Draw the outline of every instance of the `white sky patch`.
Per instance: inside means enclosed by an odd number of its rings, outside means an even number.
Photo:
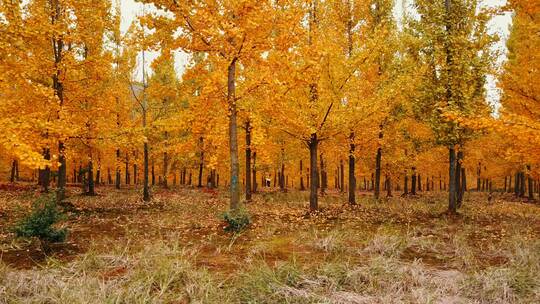
[[[155,8],[143,7],[145,6],[133,0],[120,0],[121,12],[122,16],[121,21],[121,31],[124,35],[131,25],[138,17],[143,15],[144,11],[148,12],[155,12]],[[174,51],[175,65],[175,70],[178,76],[181,77],[186,69],[190,58],[189,54],[182,51]],[[157,51],[145,51],[145,68],[147,76],[152,74],[151,64],[161,53]],[[137,60],[137,69],[134,76],[137,80],[142,81],[142,52],[139,52]]]
[[[509,28],[511,24],[511,14],[507,13],[503,15],[495,17],[490,23],[490,32],[498,34],[501,40],[493,47],[500,53],[497,63],[500,66],[505,62],[507,50],[505,45],[509,35]],[[134,20],[143,13],[143,5],[133,0],[120,0],[122,17],[121,28],[122,33],[126,32]],[[498,110],[500,98],[500,91],[497,86],[497,81],[496,77],[490,75],[487,80],[486,89],[488,102],[492,104]],[[190,55],[182,51],[177,51],[174,53],[175,61],[175,69],[179,77],[182,76],[190,59]],[[411,7],[412,0],[396,0],[395,4],[394,15],[399,22],[404,10],[408,11]],[[159,56],[159,52],[151,51],[145,53],[145,66],[148,76],[152,73],[150,66],[152,61]],[[490,7],[498,7],[506,4],[507,0],[490,0],[483,3]],[[137,60],[139,68],[135,74],[135,79],[142,80],[142,54],[140,53]],[[146,8],[146,12],[151,12],[152,8]]]

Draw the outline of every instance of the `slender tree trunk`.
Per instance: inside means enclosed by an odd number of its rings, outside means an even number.
[[[354,140],[355,142],[355,136],[354,132],[351,132],[349,136],[350,145],[349,156],[349,192],[348,201],[350,205],[352,205],[356,204],[355,197],[356,188],[355,165],[355,145]]]
[[[255,193],[257,192],[257,181],[256,158],[256,152],[253,152],[253,156],[252,173],[252,192]],[[219,178],[219,175],[218,176]]]
[[[227,98],[229,110],[229,135],[230,157],[230,170],[231,184],[230,189],[231,193],[230,202],[230,210],[238,210],[240,206],[239,174],[238,146],[237,139],[237,113],[235,92],[236,78],[235,71],[236,73],[236,64],[237,58],[234,58],[231,62],[228,68],[228,93]]]
[[[51,167],[47,166],[42,171],[42,192],[48,193],[49,192],[50,180],[50,168]],[[50,150],[51,149],[47,148],[45,149],[44,150],[44,159],[46,160],[50,160]]]
[[[520,172],[520,190],[519,197],[524,197],[525,195],[525,174],[524,172]]]
[[[285,170],[285,166],[283,162],[282,164],[279,178],[280,182],[280,189],[281,191],[285,191],[285,186],[286,181],[285,180],[285,176],[284,172]]]
[[[161,186],[166,189],[167,187],[168,189],[168,174],[169,176],[168,169],[169,164],[168,161],[169,161],[167,152],[164,152],[163,155],[163,162],[162,173],[163,177],[162,184]]]
[[[375,199],[379,199],[380,195],[380,188],[381,170],[381,166],[382,152],[381,143],[383,136],[383,126],[381,123],[379,126],[379,142],[376,155],[375,174],[375,180],[374,193]]]
[[[457,212],[456,195],[456,155],[454,147],[450,147],[449,150],[449,205],[448,210],[451,214],[455,214]]]
[[[130,180],[129,165],[129,161],[128,154],[126,151],[125,168],[125,181],[126,185],[128,185],[130,184]]]
[[[202,149],[203,139],[201,136],[199,139],[201,151],[200,154],[199,170],[198,177],[198,183],[197,187],[199,187],[199,188],[203,186],[202,183],[203,174],[204,156],[204,152]]]
[[[455,176],[456,192],[456,205],[459,207],[461,204],[462,195],[461,174],[461,164],[463,160],[463,152],[461,151],[461,147],[460,145],[458,153],[457,151],[456,168]]]
[[[245,181],[246,179],[245,188],[245,193],[246,201],[251,201],[252,197],[251,190],[251,139],[251,129],[250,122],[248,119],[245,123],[246,140],[245,155]]]
[[[532,179],[530,174],[531,170],[531,166],[529,165],[527,165],[527,171],[528,189],[528,198],[529,200],[533,200],[534,198],[533,183],[533,179]]]
[[[151,172],[151,183],[153,187],[155,184],[155,165],[154,160],[152,157]]]
[[[343,161],[344,160],[340,159],[340,188],[341,192],[343,192],[345,191],[344,182],[344,166]]]
[[[88,189],[87,190],[86,195],[94,196],[96,194],[95,191],[95,182],[93,172],[93,161],[91,157],[88,163],[87,170]]]
[[[478,164],[477,173],[477,188],[476,190],[477,192],[481,191],[481,163]]]
[[[13,160],[12,163],[11,174],[10,178],[10,182],[13,183],[15,182],[16,172],[17,160]]]
[[[301,158],[300,163],[300,190],[303,191],[305,190],[304,182],[303,177],[303,162]]]
[[[465,191],[467,191],[466,171],[466,169],[465,168],[461,168],[461,178],[460,189],[457,201],[457,207],[460,208],[463,202],[464,195]]]
[[[323,155],[321,152],[320,157],[320,168],[321,174],[320,172],[321,178],[321,185],[320,190],[321,196],[325,195],[326,193],[325,175],[325,167],[324,162]]]
[[[143,173],[143,201],[147,202],[151,199],[150,195],[149,186],[149,150],[148,143],[144,141],[143,150],[143,166],[144,164]]]
[[[387,179],[387,197],[392,197],[392,180],[391,176],[388,176]]]
[[[110,167],[107,167],[107,181],[108,185],[112,185],[112,177]]]
[[[116,151],[116,155],[115,174],[115,185],[116,189],[120,189],[121,179],[120,160],[120,149],[117,149]]]
[[[317,157],[318,141],[317,134],[313,133],[308,144],[310,153],[310,171],[311,175],[310,192],[310,211],[314,211],[318,210],[318,201],[317,186],[318,182]]]
[[[417,177],[416,168],[414,167],[412,167],[411,188],[411,195],[416,195],[417,185]]]
[[[404,195],[408,195],[409,194],[408,185],[408,173],[409,172],[405,171],[404,182]]]

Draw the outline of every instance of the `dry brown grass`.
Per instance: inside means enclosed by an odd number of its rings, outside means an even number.
[[[481,194],[470,194],[459,216],[449,217],[444,212],[446,204],[440,194],[424,195],[414,199],[396,198],[381,203],[362,196],[359,206],[351,208],[344,204],[346,198],[334,193],[322,198],[323,212],[308,215],[305,193],[260,193],[248,207],[254,222],[248,230],[233,236],[224,232],[219,215],[227,208],[226,195],[183,189],[156,192],[152,204],[144,205],[135,191],[118,191],[107,188],[101,196],[89,198],[72,194],[70,201],[77,207],[66,223],[72,231],[67,244],[59,247],[55,256],[46,258],[32,242],[15,239],[9,228],[16,219],[20,218],[34,195],[32,191],[0,192],[0,241],[3,261],[0,265],[0,303],[540,303],[540,210],[537,205],[497,200],[490,206]]]

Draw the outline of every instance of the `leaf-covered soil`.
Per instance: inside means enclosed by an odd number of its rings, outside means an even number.
[[[514,269],[518,260],[520,265],[539,256],[531,256],[540,246],[540,209],[538,204],[513,199],[511,195],[497,193],[489,203],[485,193],[466,193],[464,205],[458,215],[447,215],[444,193],[423,193],[414,197],[397,197],[376,201],[367,193],[360,193],[357,206],[346,205],[346,196],[332,191],[320,199],[321,212],[308,214],[308,193],[295,191],[284,193],[266,190],[254,195],[253,201],[245,204],[253,220],[248,229],[238,234],[225,233],[221,214],[227,210],[227,192],[193,188],[153,189],[153,201],[147,204],[140,199],[140,189],[117,190],[105,186],[98,188],[99,196],[88,197],[81,195],[75,187],[69,189],[68,203],[64,204],[69,218],[62,224],[70,229],[66,243],[55,245],[51,253],[45,254],[36,241],[16,239],[10,228],[29,210],[32,200],[41,193],[30,185],[14,187],[0,186],[0,238],[1,260],[7,272],[21,270],[46,272],[50,267],[75,265],[89,255],[105,256],[118,254],[132,257],[164,246],[174,245],[175,250],[189,251],[190,269],[205,271],[222,284],[242,285],[236,280],[267,267],[276,277],[270,280],[274,286],[263,280],[270,290],[244,289],[240,293],[256,303],[383,303],[384,277],[374,268],[373,278],[361,279],[371,288],[356,290],[356,285],[337,287],[330,292],[325,286],[322,291],[308,284],[327,284],[318,281],[323,275],[326,266],[345,267],[347,271],[372,267],[384,259],[386,267],[404,267],[426,271],[430,284],[444,275],[452,276],[448,281],[462,282],[462,276],[490,292],[468,295],[465,287],[457,283],[456,291],[443,291],[432,298],[442,303],[488,302],[492,294],[486,283],[473,280],[477,275]],[[501,303],[540,299],[539,274],[527,273],[525,286],[500,286],[507,296]],[[99,273],[99,280],[115,280],[130,276],[132,270],[128,264],[94,269]],[[318,282],[291,283],[276,274],[284,265],[293,265],[299,278]],[[401,302],[416,302],[409,297],[413,289],[400,291],[404,294]],[[241,301],[236,291],[230,302]],[[169,302],[159,298],[149,298],[151,302]],[[275,299],[268,295],[277,293],[283,296]],[[449,294],[456,298],[443,300]]]

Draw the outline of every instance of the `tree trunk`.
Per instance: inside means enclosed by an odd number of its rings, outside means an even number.
[[[355,197],[356,186],[355,169],[355,146],[354,139],[355,141],[355,136],[354,132],[351,132],[349,138],[350,143],[349,158],[349,190],[348,201],[350,205],[352,205],[356,204]]]
[[[281,170],[279,174],[280,188],[281,191],[285,191],[285,186],[286,180],[285,182],[285,177],[284,170],[285,172],[285,167],[284,163],[282,163]]]
[[[10,182],[13,183],[15,182],[16,172],[17,160],[13,160],[12,163],[11,173],[10,178]]]
[[[62,202],[65,198],[65,189],[67,181],[67,164],[65,156],[65,147],[63,142],[59,141],[58,147],[59,151],[59,156],[58,160],[59,164],[58,171],[58,180],[57,185],[56,198],[57,202]]]
[[[116,189],[120,189],[121,179],[120,160],[120,151],[118,148],[116,151],[116,155],[115,174],[115,185]]]
[[[320,168],[321,174],[320,172],[321,178],[321,183],[320,190],[321,196],[325,195],[326,188],[325,179],[325,167],[324,162],[323,155],[321,152],[320,157]]]
[[[417,179],[416,168],[414,167],[412,167],[411,188],[411,195],[416,195],[417,185]]]
[[[388,176],[387,179],[387,197],[392,197],[392,180],[391,176]]]
[[[461,168],[461,173],[460,171],[461,178],[460,187],[457,202],[457,208],[460,208],[462,205],[465,191],[467,191],[466,173],[466,169],[465,168]]]
[[[534,198],[533,184],[533,180],[531,177],[531,173],[530,175],[531,170],[531,166],[529,165],[527,165],[527,171],[528,189],[528,198],[529,200],[533,200]]]
[[[42,176],[41,180],[42,192],[48,193],[49,192],[50,180],[50,168],[51,167],[47,166],[42,171]],[[50,150],[51,149],[47,148],[45,149],[44,150],[44,159],[46,160],[50,160]]]
[[[375,174],[375,178],[374,193],[375,199],[379,199],[380,195],[380,188],[381,170],[381,166],[382,152],[381,143],[383,136],[383,126],[381,123],[379,126],[379,142],[376,155]]]
[[[163,152],[163,162],[162,173],[163,177],[162,184],[161,186],[166,189],[168,188],[168,168],[169,164],[168,161],[169,161],[167,152]]]
[[[154,160],[152,157],[151,172],[151,183],[153,187],[155,184],[155,165]]]
[[[134,163],[133,166],[133,179],[134,185],[137,185],[138,183],[138,167],[136,163]]]
[[[256,152],[253,152],[253,156],[252,173],[252,193],[256,193],[257,191],[257,179],[256,161]],[[219,175],[218,176],[219,178]]]
[[[524,172],[520,172],[520,190],[519,197],[524,197],[525,195],[525,174]]]
[[[314,211],[318,210],[318,203],[317,186],[318,182],[317,157],[318,141],[317,134],[313,133],[308,144],[310,153],[310,173],[311,177],[310,190],[310,211]]]
[[[129,165],[128,153],[126,152],[125,169],[125,181],[126,185],[128,185],[130,184],[130,180]]]
[[[461,194],[462,192],[461,187],[462,189],[461,180],[461,165],[463,158],[463,153],[461,150],[461,146],[459,151],[457,152],[456,167],[455,175],[456,193],[456,205],[459,207],[461,204]]]
[[[200,154],[199,170],[198,177],[198,183],[197,187],[199,187],[199,188],[203,186],[202,183],[203,174],[204,156],[204,152],[202,149],[203,139],[201,136],[199,139],[201,151]]]
[[[98,156],[98,164],[96,172],[96,176],[95,180],[96,186],[100,186],[98,185],[102,184],[101,163],[101,158],[102,157]]]
[[[245,155],[245,181],[246,179],[245,188],[245,195],[246,201],[251,201],[252,198],[251,191],[252,186],[251,183],[251,130],[250,122],[248,119],[245,123],[246,140]]]
[[[304,182],[303,177],[303,163],[301,158],[300,163],[300,190],[303,191],[305,190]]]
[[[87,195],[93,196],[96,194],[95,191],[95,184],[93,172],[93,162],[91,158],[90,157],[87,168],[87,174],[88,188],[86,194]]]
[[[345,191],[344,182],[344,166],[343,161],[344,160],[340,159],[340,180],[339,185],[340,183],[340,188],[341,192],[343,192]]]
[[[408,195],[409,191],[408,190],[408,173],[409,172],[405,171],[404,182],[404,195]]]
[[[151,199],[150,195],[149,186],[149,149],[148,144],[145,140],[143,147],[143,167],[144,165],[143,172],[143,201],[147,202]]]
[[[231,62],[228,68],[228,75],[227,79],[228,87],[228,93],[227,98],[229,110],[229,135],[230,157],[230,174],[231,182],[230,189],[231,193],[230,202],[230,210],[238,210],[240,206],[239,174],[238,146],[237,139],[237,113],[235,92],[236,68],[236,64],[237,58],[234,58]]]
[[[450,147],[449,150],[449,204],[448,209],[449,213],[454,214],[457,212],[456,195],[456,155],[454,147]]]
[[[481,189],[481,163],[479,163],[477,169],[477,188],[476,190],[478,193]]]

